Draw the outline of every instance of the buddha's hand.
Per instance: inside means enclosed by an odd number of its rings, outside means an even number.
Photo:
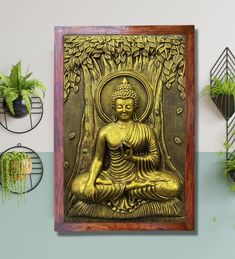
[[[130,143],[126,141],[124,141],[121,147],[121,152],[124,159],[129,161],[133,161],[133,149]]]
[[[84,190],[84,194],[88,200],[92,201],[93,203],[95,200],[95,184],[93,183],[87,182],[87,184],[85,186]]]

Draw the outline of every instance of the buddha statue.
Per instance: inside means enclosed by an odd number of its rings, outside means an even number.
[[[138,122],[135,113],[139,106],[140,100],[137,94],[125,77],[112,96],[112,107],[114,111],[115,117],[112,121],[100,129],[97,139],[95,154],[92,163],[88,172],[78,175],[74,180],[72,184],[72,194],[79,200],[86,204],[101,204],[116,213],[128,214],[136,210],[144,204],[152,202],[165,202],[170,201],[178,197],[181,189],[181,182],[179,178],[175,173],[168,171],[164,171],[159,169],[161,158],[160,150],[155,132],[148,124]],[[108,158],[108,163],[105,162]]]

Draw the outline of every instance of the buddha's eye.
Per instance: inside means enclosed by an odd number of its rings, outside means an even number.
[[[126,109],[127,108],[128,109],[132,109],[132,105],[127,105]]]
[[[122,109],[124,107],[121,105],[117,105],[116,108],[118,109]]]

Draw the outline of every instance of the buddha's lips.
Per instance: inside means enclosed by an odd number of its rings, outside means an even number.
[[[124,113],[122,114],[121,115],[121,116],[126,118],[127,116],[128,118],[128,114]]]

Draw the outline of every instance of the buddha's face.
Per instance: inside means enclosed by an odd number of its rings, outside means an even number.
[[[132,119],[134,112],[134,100],[131,98],[124,99],[118,98],[115,102],[115,109],[118,120],[123,121],[128,121]]]

